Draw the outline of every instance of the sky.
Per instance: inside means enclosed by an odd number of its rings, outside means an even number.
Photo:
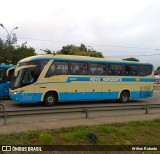
[[[156,69],[160,64],[160,0],[13,0],[0,0],[0,23],[3,24],[9,33],[16,27],[19,28],[13,31],[14,34],[15,32],[18,39],[17,45],[27,42],[26,46],[35,48],[37,53],[42,54],[45,49],[56,51],[60,50],[64,46],[72,44],[78,46],[82,43],[86,45],[88,49],[90,48],[103,53],[106,58],[119,59],[134,57],[138,59],[142,62],[152,63]],[[7,33],[1,26],[0,29],[0,38],[6,40]]]

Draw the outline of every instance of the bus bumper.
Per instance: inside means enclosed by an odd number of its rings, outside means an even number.
[[[28,103],[41,102],[42,93],[28,93],[14,92],[10,92],[10,98],[15,101],[21,103]]]

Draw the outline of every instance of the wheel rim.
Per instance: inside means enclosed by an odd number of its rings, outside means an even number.
[[[48,104],[49,102],[50,104],[54,102],[54,98],[51,96],[49,96],[47,100],[48,100]]]
[[[125,102],[127,101],[127,96],[125,95],[122,96],[122,101]]]

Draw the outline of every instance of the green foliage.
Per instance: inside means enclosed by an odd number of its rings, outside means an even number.
[[[0,39],[0,63],[3,63],[10,64],[8,63],[17,64],[18,61],[24,58],[35,55],[36,53],[35,54],[35,49],[34,49],[30,47],[25,46],[27,45],[23,45],[16,47],[14,45],[17,41],[16,35],[14,35],[10,40],[2,41],[4,40]]]
[[[46,50],[42,50],[47,54],[54,54],[55,56],[55,51],[52,51],[48,49],[44,49]]]
[[[93,145],[89,138],[88,134],[89,132],[93,132],[97,137],[97,142],[93,144],[95,145],[149,145],[155,145],[155,146],[160,144],[160,121],[158,118],[157,120],[145,121],[130,122],[126,123],[104,124],[100,125],[84,126],[78,126],[74,127],[57,129],[38,131],[20,133],[8,134],[0,134],[0,143],[3,145],[41,145],[39,144],[48,145]],[[67,152],[71,154],[71,151]],[[115,153],[112,150],[111,153]],[[157,153],[158,154],[156,150],[155,153]],[[126,152],[121,152],[124,153]]]
[[[12,62],[13,64],[17,64],[18,61],[22,59],[27,57],[36,55],[35,50],[35,49],[31,47],[27,47],[26,45],[23,45],[17,48],[12,51]]]
[[[157,69],[157,71],[160,71],[160,65]]]
[[[126,58],[122,60],[129,61],[134,61],[138,62],[140,61],[136,58],[130,57],[131,58]]]
[[[43,132],[41,133],[39,138],[41,143],[45,145],[52,145],[54,142],[54,137],[52,136],[53,135],[46,132]]]
[[[11,52],[13,49],[12,45],[8,45],[7,43],[0,39],[0,63],[8,63],[11,59]]]
[[[87,47],[83,44],[82,44],[79,46],[71,45],[63,46],[61,50],[56,53],[57,54],[73,55],[78,55],[85,56],[96,57],[103,58],[103,54],[100,52],[98,52],[92,49],[87,49]]]

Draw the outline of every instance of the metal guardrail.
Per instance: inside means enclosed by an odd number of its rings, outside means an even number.
[[[3,102],[0,102],[0,112],[2,112],[4,120],[4,125],[6,125],[7,121],[7,115],[5,110],[5,106]]]
[[[0,118],[4,118],[4,125],[8,124],[7,123],[7,119],[8,117],[23,116],[35,115],[42,114],[48,114],[73,113],[84,113],[86,118],[88,118],[90,113],[90,112],[101,111],[107,111],[124,110],[138,110],[140,109],[145,111],[145,114],[148,114],[150,109],[160,108],[160,103],[152,103],[148,104],[144,103],[136,104],[130,103],[132,104],[118,104],[120,105],[114,104],[101,104],[103,105],[98,104],[94,104],[82,106],[57,106],[49,108],[37,109],[18,110],[10,111],[6,111],[5,108],[4,103],[3,101],[0,105],[2,109],[2,113],[0,113]]]

